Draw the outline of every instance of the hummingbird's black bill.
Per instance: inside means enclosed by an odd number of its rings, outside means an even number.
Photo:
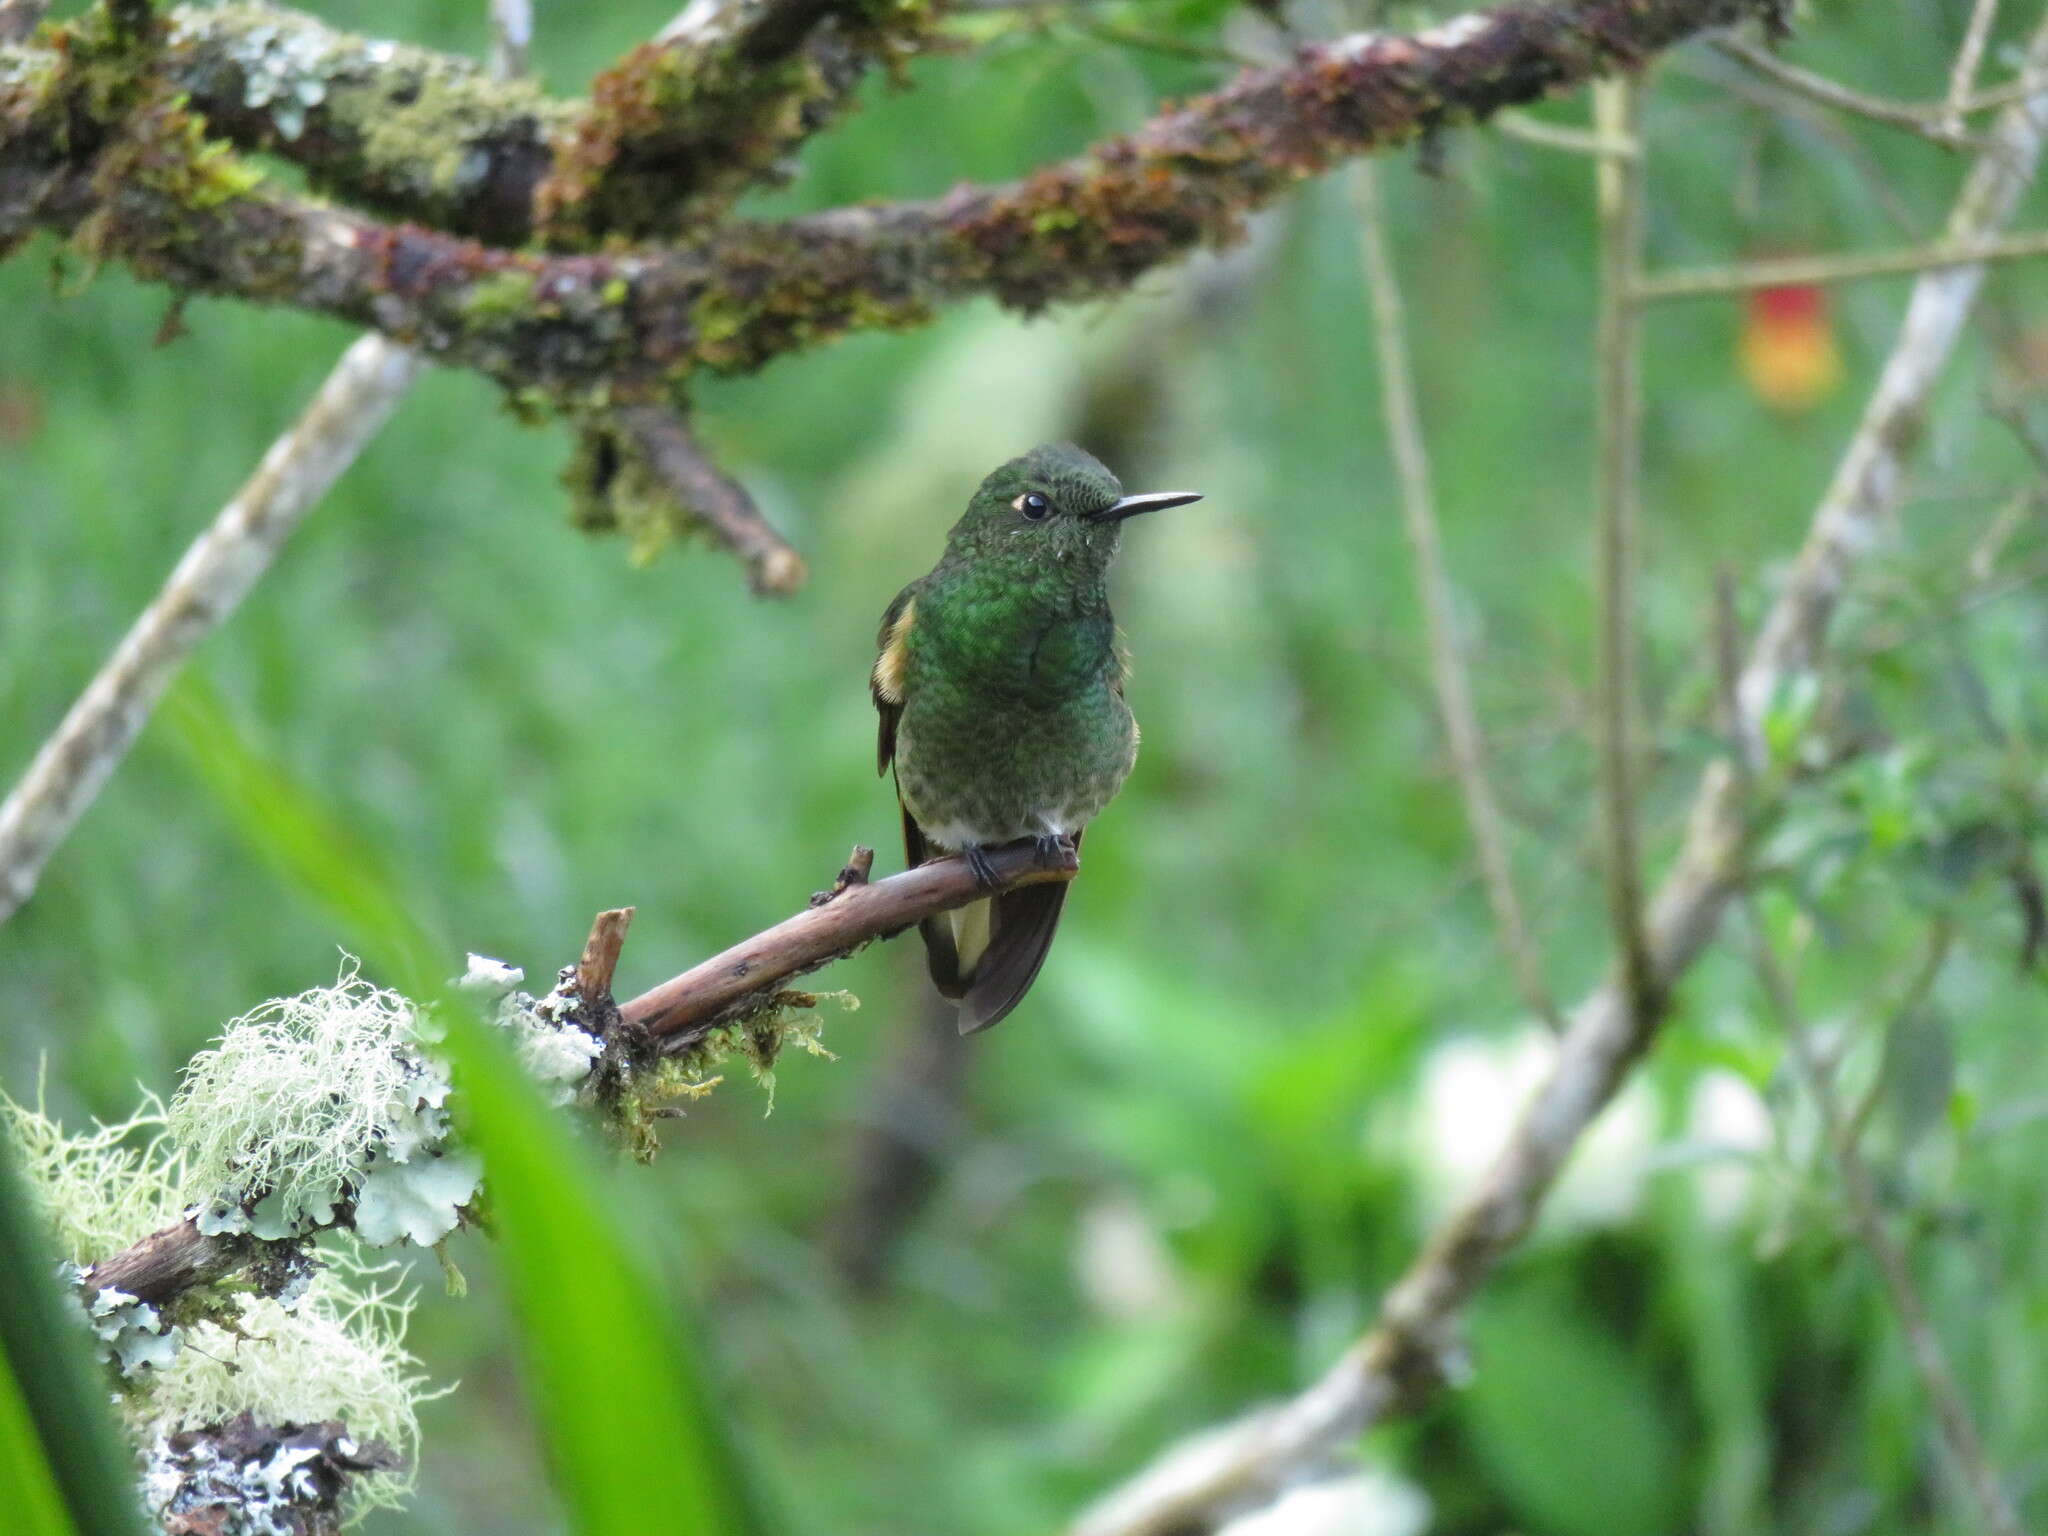
[[[1140,514],[1188,504],[1202,499],[1202,493],[1162,492],[1126,496],[1092,516],[1095,521],[1118,521]]]

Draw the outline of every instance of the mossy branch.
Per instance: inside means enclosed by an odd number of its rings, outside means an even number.
[[[92,251],[182,288],[292,306],[374,327],[439,359],[583,404],[647,397],[700,367],[739,373],[853,330],[921,324],[942,304],[988,293],[1020,311],[1112,294],[1195,248],[1234,240],[1247,213],[1349,156],[1390,148],[1628,67],[1701,30],[1773,12],[1768,0],[1581,0],[1581,4],[1517,4],[1468,15],[1410,36],[1362,34],[1302,49],[1289,64],[1254,71],[1085,154],[1004,186],[965,186],[936,201],[847,208],[780,223],[722,222],[690,246],[592,255],[520,255],[417,226],[387,224],[291,196],[240,167],[167,97],[145,111],[104,108],[88,71],[39,49],[0,49],[0,245],[36,225],[80,232]],[[121,155],[119,178],[100,174]]]
[[[717,212],[837,114],[870,62],[913,50],[929,28],[933,7],[868,0],[731,0],[689,10],[659,39],[634,49],[598,77],[587,102],[549,98],[527,80],[499,80],[468,58],[349,33],[296,10],[263,4],[182,7],[171,13],[161,68],[213,129],[240,147],[273,153],[303,167],[321,190],[371,211],[499,244],[521,244],[542,228],[556,244],[670,235]]]

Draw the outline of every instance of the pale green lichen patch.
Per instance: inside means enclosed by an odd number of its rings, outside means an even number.
[[[20,1157],[32,1199],[52,1235],[59,1255],[74,1265],[85,1266],[181,1219],[183,1161],[167,1136],[160,1103],[150,1098],[134,1117],[114,1125],[97,1125],[89,1132],[71,1135],[38,1104],[27,1108],[0,1094],[0,1124]]]
[[[372,207],[488,235],[516,236],[525,219],[522,204],[546,165],[548,135],[575,116],[573,106],[551,100],[531,81],[498,81],[468,60],[339,31],[302,14],[256,5],[178,8],[170,18],[166,64],[171,76],[210,115],[242,137],[270,137],[319,182]]]
[[[415,1009],[405,998],[362,981],[351,968],[332,986],[272,1001],[227,1025],[216,1046],[194,1058],[170,1113],[171,1132],[188,1158],[188,1186],[203,1233],[246,1232],[264,1239],[294,1238],[333,1224],[344,1204],[368,1200],[373,1216],[365,1241],[433,1243],[453,1229],[480,1173],[475,1160],[448,1145],[447,1074],[420,1046]],[[431,1220],[422,1207],[435,1202]]]

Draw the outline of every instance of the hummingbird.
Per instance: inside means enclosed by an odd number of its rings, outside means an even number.
[[[943,855],[964,855],[985,887],[996,884],[987,851],[1028,838],[1049,861],[1077,855],[1083,831],[1114,797],[1135,764],[1140,732],[1125,698],[1126,672],[1105,585],[1125,519],[1201,499],[1196,493],[1124,494],[1118,478],[1085,450],[1063,443],[1043,445],[998,467],[984,480],[950,533],[938,565],[898,593],[881,620],[870,689],[879,715],[878,774],[894,768],[909,868]],[[1063,880],[1016,887],[920,923],[930,974],[940,993],[958,1002],[962,1035],[992,1026],[1008,1014],[1031,987],[1052,941],[1068,888]]]

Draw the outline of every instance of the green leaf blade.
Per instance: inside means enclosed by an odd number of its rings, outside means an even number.
[[[610,1211],[595,1163],[483,1024],[457,1009],[445,1042],[470,1119],[468,1137],[483,1156],[497,1255],[519,1321],[530,1388],[574,1529],[582,1536],[746,1536],[763,1528],[700,1358],[649,1264]]]

